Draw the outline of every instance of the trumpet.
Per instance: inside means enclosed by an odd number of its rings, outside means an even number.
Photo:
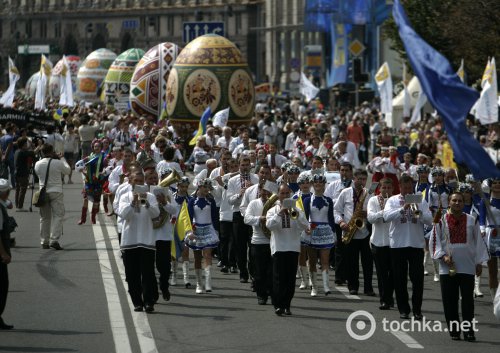
[[[414,203],[413,202],[410,206],[413,215],[416,219],[420,218],[421,214],[421,212],[418,207],[418,204]]]
[[[290,215],[291,219],[295,220],[298,219],[299,215],[298,211],[294,208],[293,207],[290,211]]]
[[[456,271],[455,263],[453,261],[450,266],[449,264],[449,276],[451,277],[455,276],[457,272]]]

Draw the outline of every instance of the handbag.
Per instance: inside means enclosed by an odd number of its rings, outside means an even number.
[[[46,175],[43,188],[42,186],[39,191],[37,191],[33,194],[32,203],[35,207],[40,207],[44,206],[47,202],[46,186],[47,184],[49,174],[49,170],[52,159],[53,158],[51,158],[48,163]]]

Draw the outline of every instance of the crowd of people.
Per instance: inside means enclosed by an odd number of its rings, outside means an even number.
[[[190,250],[194,257],[195,293],[216,291],[212,283],[213,270],[237,274],[241,283],[250,283],[260,306],[272,302],[276,315],[290,315],[296,277],[300,279],[299,290],[309,290],[312,297],[331,294],[330,279],[338,286],[347,286],[350,296],[360,293],[360,261],[363,274],[362,294],[376,297],[372,279],[375,264],[381,311],[397,307],[401,319],[422,320],[424,276],[429,274],[427,262],[432,259],[434,281],[440,282],[445,316],[448,324],[458,319],[459,290],[462,298],[462,321],[471,322],[474,316],[474,297],[483,297],[480,286],[482,265],[487,263],[489,287],[493,298],[498,288],[498,258],[500,254],[500,238],[497,234],[500,214],[500,179],[475,180],[461,164],[456,168],[442,165],[446,135],[438,116],[427,115],[412,127],[406,117],[398,129],[387,126],[376,105],[365,102],[360,107],[325,110],[319,101],[308,105],[295,98],[286,104],[270,100],[257,103],[255,116],[250,123],[236,128],[207,125],[206,134],[198,138],[192,151],[167,121],[118,113],[101,107],[78,107],[66,112],[56,126],[37,136],[30,128],[19,129],[12,123],[7,124],[0,142],[3,151],[2,164],[16,191],[15,210],[24,211],[26,189],[35,176],[46,189],[49,202],[40,208],[41,221],[40,234],[42,248],[62,250],[60,239],[64,209],[62,184],[75,182],[74,175],[82,175],[82,210],[78,224],[85,224],[91,202],[91,223],[96,224],[101,203],[107,216],[116,218],[129,293],[136,311],[152,312],[160,294],[164,300],[170,300],[169,286],[177,285],[180,266],[184,286],[191,287],[192,274]],[[498,125],[482,126],[468,119],[470,130],[484,147],[498,148]],[[177,234],[173,229],[185,207],[193,229],[185,234]],[[5,265],[11,259],[4,241],[0,252]],[[171,246],[180,247],[182,255],[177,258],[171,256]],[[462,332],[464,340],[475,340],[474,332],[470,330]],[[412,283],[412,299],[410,305],[407,287],[408,277]],[[449,330],[452,339],[460,339],[461,331]],[[321,281],[318,287],[317,271],[321,271]],[[155,265],[160,277],[156,280]]]

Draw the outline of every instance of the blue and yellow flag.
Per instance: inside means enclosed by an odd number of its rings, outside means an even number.
[[[195,145],[199,137],[205,134],[206,132],[206,127],[209,119],[211,115],[211,110],[210,106],[208,106],[202,115],[200,119],[200,121],[197,133],[194,136],[189,143],[190,147],[191,146]]]
[[[301,210],[304,211],[304,207],[302,199],[302,196],[299,196],[296,202],[296,207]]]
[[[192,225],[190,219],[186,201],[184,201],[182,205],[176,220],[174,227],[174,240],[171,246],[171,255],[176,259],[181,258],[182,251],[184,244],[184,239],[187,232],[193,232]]]

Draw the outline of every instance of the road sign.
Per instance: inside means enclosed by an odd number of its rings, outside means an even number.
[[[50,46],[48,45],[29,45],[25,44],[27,45],[19,45],[18,48],[18,54],[24,55],[29,54],[49,54],[50,52]]]
[[[360,41],[356,39],[357,40],[352,41],[350,45],[349,46],[349,50],[352,55],[356,57],[362,54],[366,48]]]
[[[183,39],[184,43],[188,43],[194,39],[202,35],[207,34],[213,33],[218,35],[225,36],[225,29],[224,22],[183,22]]]

